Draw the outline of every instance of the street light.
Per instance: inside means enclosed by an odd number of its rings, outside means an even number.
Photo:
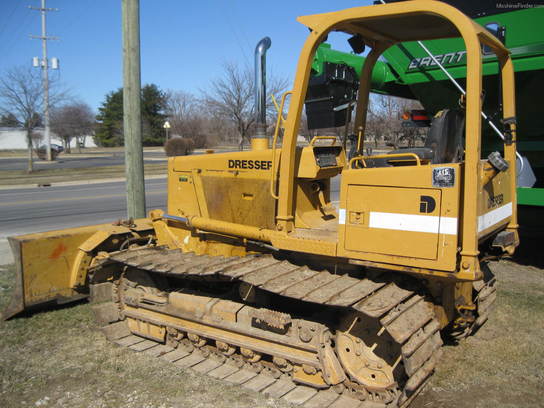
[[[168,122],[170,121],[165,121],[164,125],[163,126],[164,130],[165,128],[166,140],[165,140],[167,143],[168,139],[168,134],[169,130],[171,127],[170,123]]]

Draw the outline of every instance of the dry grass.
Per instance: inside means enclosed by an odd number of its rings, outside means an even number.
[[[117,165],[115,166],[107,166],[83,168],[65,169],[40,169],[30,174],[20,170],[6,170],[0,171],[0,185],[43,184],[47,184],[78,180],[91,180],[112,178],[125,177],[125,165]],[[145,175],[167,174],[167,162],[160,162],[162,163],[144,164]]]
[[[0,157],[7,157],[11,158],[14,157],[26,157],[27,153],[27,149],[3,149],[1,150],[0,151]]]
[[[177,367],[146,356],[137,354],[108,342],[95,327],[89,304],[81,304],[76,306],[45,312],[0,323],[0,406],[5,408],[26,406],[114,408],[221,407],[237,407],[241,408],[268,407],[286,408],[288,406],[258,394]],[[13,277],[13,267],[0,267],[0,306],[4,307],[7,303]]]
[[[88,304],[82,304],[72,307],[45,312],[0,323],[0,407],[42,406],[51,407],[117,407],[121,408],[160,407],[288,407],[286,405],[234,386],[169,365],[160,364],[159,360],[136,354],[107,342],[95,328]],[[501,261],[493,266],[500,282],[497,308],[491,320],[473,337],[457,346],[446,346],[443,360],[427,388],[414,403],[415,407],[531,407],[543,406],[541,398],[544,393],[544,347],[542,341],[544,337],[544,275],[542,270]],[[13,278],[13,267],[0,267],[0,309],[7,304]]]
[[[81,155],[85,155],[99,153],[107,153],[124,152],[124,146],[117,147],[89,147],[81,149],[80,153],[77,148],[72,148],[71,154],[64,152],[63,155],[67,155],[69,157]],[[0,149],[0,157],[21,157],[26,158],[28,153],[26,149]],[[162,146],[154,146],[152,147],[143,147],[143,151],[163,151]]]
[[[544,407],[544,341],[544,271],[530,266],[520,266],[512,262],[501,261],[492,264],[492,269],[496,275],[499,283],[498,296],[495,310],[490,319],[475,335],[455,346],[445,346],[443,359],[429,385],[413,406],[420,408],[427,407],[485,408],[510,407]]]

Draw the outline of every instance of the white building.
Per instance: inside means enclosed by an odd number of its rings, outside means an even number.
[[[0,127],[0,150],[23,149],[27,149],[26,132],[18,128]],[[87,136],[85,139],[85,147],[96,147],[96,146],[91,136]],[[51,131],[51,143],[61,145],[63,145],[62,141],[53,133]],[[42,128],[36,128],[33,132],[43,135],[44,129]],[[74,138],[70,142],[71,147],[76,147],[76,139]]]

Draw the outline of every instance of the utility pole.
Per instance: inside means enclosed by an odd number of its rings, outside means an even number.
[[[129,218],[142,218],[146,216],[142,136],[141,127],[141,84],[140,61],[140,45],[139,0],[122,0],[123,51],[123,117],[125,148],[125,160],[127,191],[127,209]]]
[[[51,148],[51,141],[49,119],[49,85],[48,68],[49,64],[47,56],[47,40],[56,40],[59,38],[55,37],[47,36],[46,31],[46,13],[50,11],[58,11],[58,9],[52,8],[46,8],[46,0],[41,0],[41,6],[40,8],[29,6],[30,9],[41,11],[41,21],[42,25],[41,36],[30,36],[34,39],[42,39],[42,50],[43,58],[42,63],[44,98],[44,127],[45,129],[44,134],[46,145],[47,161],[52,161]]]

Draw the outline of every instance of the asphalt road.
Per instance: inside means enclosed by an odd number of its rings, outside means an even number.
[[[36,187],[20,189],[0,190],[0,265],[10,263],[11,259],[5,238],[9,236],[37,232],[110,222],[126,218],[126,209],[125,182],[107,182],[103,183],[78,185],[43,187]],[[162,179],[151,179],[146,181],[146,209],[165,209],[167,196],[166,189],[166,178]]]
[[[121,182],[108,182],[93,184],[41,187],[7,190],[0,190],[0,239],[13,235],[86,225],[114,221],[120,218],[126,218],[126,208],[125,181]],[[151,179],[146,181],[146,205],[148,209],[159,208],[165,208],[166,202],[166,178],[162,179]]]

